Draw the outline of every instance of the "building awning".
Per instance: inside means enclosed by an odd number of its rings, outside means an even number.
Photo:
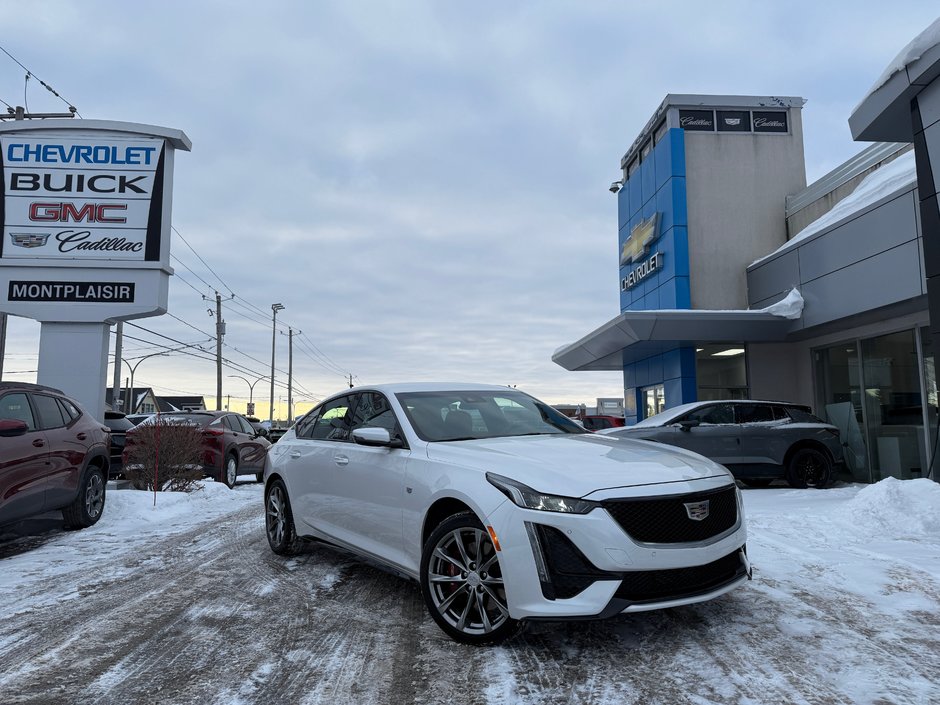
[[[576,342],[558,349],[552,356],[553,361],[569,371],[621,371],[625,365],[680,346],[708,343],[775,342],[784,340],[788,333],[797,329],[799,310],[793,318],[762,309],[758,310],[673,310],[627,311],[603,325]]]

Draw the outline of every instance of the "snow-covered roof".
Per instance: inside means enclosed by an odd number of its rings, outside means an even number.
[[[856,107],[856,110],[873,94],[890,80],[893,75],[908,68],[912,64],[923,56],[927,52],[934,47],[940,45],[940,17],[929,26],[903,48],[885,69]]]
[[[908,152],[889,163],[875,170],[862,181],[850,195],[840,201],[829,211],[808,225],[795,236],[773,252],[752,262],[749,267],[755,265],[794,248],[800,243],[830,227],[859,213],[869,206],[892,194],[915,184],[917,180],[914,153]]]

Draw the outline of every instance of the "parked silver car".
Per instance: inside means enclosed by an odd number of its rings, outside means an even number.
[[[693,451],[724,465],[743,483],[750,486],[767,486],[775,479],[785,479],[793,488],[824,487],[831,482],[834,467],[843,462],[843,448],[838,429],[814,416],[809,407],[790,403],[748,400],[691,403],[674,407],[629,427],[610,429],[598,432],[613,437],[649,440],[680,447]]]

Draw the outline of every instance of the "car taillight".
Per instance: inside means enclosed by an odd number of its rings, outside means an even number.
[[[224,435],[224,430],[220,428],[205,428],[202,432],[204,436],[220,436]]]

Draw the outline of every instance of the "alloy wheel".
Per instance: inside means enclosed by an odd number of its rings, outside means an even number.
[[[105,489],[101,473],[97,472],[92,472],[88,479],[85,494],[85,508],[88,516],[93,519],[98,517],[103,509]]]
[[[500,628],[509,618],[503,579],[495,549],[490,538],[484,530],[474,527],[461,527],[443,534],[433,548],[426,575],[431,601],[440,617],[453,628],[466,635],[486,635]]]
[[[271,490],[268,497],[266,515],[266,528],[269,538],[271,544],[280,546],[284,540],[287,523],[287,517],[285,507],[284,491],[280,485],[275,485]]]

